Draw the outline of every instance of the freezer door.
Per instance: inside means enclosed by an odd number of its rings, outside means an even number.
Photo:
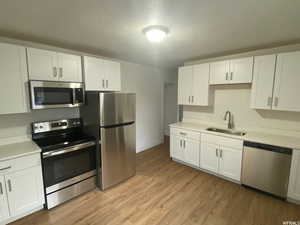
[[[130,122],[135,121],[135,111],[136,99],[135,94],[129,93],[99,93],[100,97],[100,125],[101,127],[105,126],[109,126],[113,125],[126,123]]]
[[[100,187],[104,190],[127,179],[135,174],[136,168],[136,137],[135,123],[130,124],[119,126],[107,128],[101,128],[101,161],[102,167],[99,174],[101,178],[100,182]]]

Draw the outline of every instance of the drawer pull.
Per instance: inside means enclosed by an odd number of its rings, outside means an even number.
[[[0,171],[4,170],[11,169],[11,166],[6,166],[8,167],[0,168]]]
[[[3,194],[3,190],[2,183],[0,183],[0,194],[2,195]]]
[[[188,135],[186,133],[182,132],[179,133],[182,135]]]

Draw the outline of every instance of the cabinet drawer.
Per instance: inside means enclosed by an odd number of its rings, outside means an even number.
[[[230,138],[220,136],[209,134],[202,134],[201,137],[201,141],[209,143],[211,143],[215,144],[229,147],[234,148],[240,150],[244,149],[243,148],[243,140],[241,140]]]
[[[171,134],[173,135],[182,136],[187,138],[196,140],[200,141],[201,134],[198,132],[196,132],[184,129],[175,128],[171,128]]]
[[[0,162],[0,174],[8,173],[24,169],[31,167],[36,166],[41,164],[40,154],[38,152],[37,154],[27,155],[29,156],[24,156],[17,158],[5,161]],[[3,169],[6,168],[8,169]],[[2,169],[4,170],[1,170]]]

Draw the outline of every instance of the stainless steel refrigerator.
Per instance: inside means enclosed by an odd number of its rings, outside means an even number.
[[[135,174],[136,168],[136,164],[135,160],[136,154],[136,138],[135,115],[135,94],[129,93],[110,93],[86,92],[86,105],[80,108],[80,113],[83,120],[85,133],[86,132],[94,136],[97,140],[98,145],[97,148],[97,171],[98,175],[97,184],[103,190],[113,186],[127,179]]]

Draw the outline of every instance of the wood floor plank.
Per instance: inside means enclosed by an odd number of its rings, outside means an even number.
[[[276,225],[288,220],[295,221],[300,221],[300,206],[286,202],[211,175],[172,161],[169,157],[169,144],[164,144],[153,148],[141,153],[137,154],[137,174],[125,182],[104,192],[95,190],[48,211],[43,210],[12,223],[12,225],[97,225],[211,225]]]

